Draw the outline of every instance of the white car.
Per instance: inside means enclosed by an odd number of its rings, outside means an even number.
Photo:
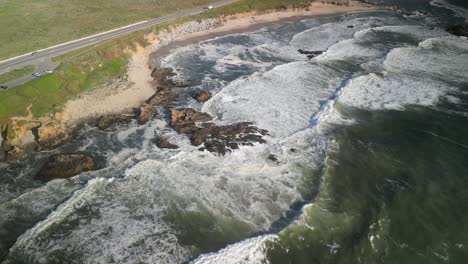
[[[44,71],[46,72],[45,73],[49,74],[53,73],[53,71],[49,69],[48,69]]]
[[[31,74],[35,77],[37,77],[41,76],[41,74],[37,72],[35,72]]]
[[[209,10],[213,9],[213,6],[211,5],[206,7],[205,6],[204,10]]]

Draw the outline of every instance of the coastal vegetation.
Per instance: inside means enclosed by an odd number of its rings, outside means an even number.
[[[3,42],[0,46],[0,60],[76,39],[115,28],[181,11],[212,2],[208,0],[174,0],[170,1],[160,0],[142,0],[134,1],[128,0],[106,1],[84,0],[80,1],[66,0],[59,1],[55,0],[45,0],[41,1],[27,0],[18,1],[14,0],[5,0],[0,2],[0,38]]]
[[[31,65],[29,66],[28,66],[1,74],[0,75],[0,84],[8,83],[8,82],[12,81],[29,74],[33,73],[33,72],[35,69],[35,67]]]

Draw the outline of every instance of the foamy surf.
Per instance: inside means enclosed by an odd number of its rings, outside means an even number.
[[[468,77],[461,69],[466,68],[466,40],[449,36],[443,30],[425,25],[410,16],[404,18],[389,12],[372,12],[335,17],[317,18],[249,33],[231,35],[178,49],[163,60],[162,66],[173,67],[178,74],[178,80],[190,83],[190,87],[178,90],[181,95],[178,106],[189,106],[213,115],[217,124],[249,122],[269,131],[265,144],[246,146],[224,156],[200,150],[191,144],[188,138],[175,132],[164,120],[154,119],[142,127],[134,123],[105,131],[87,130],[79,146],[79,150],[99,153],[105,160],[106,168],[94,174],[78,175],[73,182],[86,181],[94,177],[113,177],[92,180],[53,212],[21,236],[10,250],[6,263],[24,262],[37,263],[139,263],[249,263],[269,263],[269,249],[267,245],[286,242],[290,230],[298,231],[290,238],[304,246],[312,237],[331,230],[320,230],[320,223],[314,221],[325,215],[331,224],[335,215],[311,204],[318,192],[328,192],[329,179],[320,173],[324,167],[332,167],[334,161],[326,159],[328,152],[339,152],[336,132],[358,123],[347,111],[349,107],[375,113],[393,110],[405,111],[409,106],[437,108],[440,102],[459,92],[459,87]],[[161,135],[180,146],[175,150],[160,149],[151,142],[156,135]],[[54,199],[37,201],[38,212],[49,212],[64,197],[59,195]],[[215,95],[206,103],[195,102],[190,93],[197,89],[209,90]],[[321,244],[330,256],[341,253],[342,243],[331,239]],[[322,55],[309,59],[298,51],[299,47],[308,51],[325,51]],[[378,248],[380,230],[367,236],[374,248]],[[19,208],[5,209],[0,209],[11,222]],[[337,219],[351,226],[350,216],[343,213]],[[58,189],[57,193],[73,192],[74,184],[68,189]],[[68,186],[63,182],[56,181],[48,184]],[[18,199],[34,197],[35,192]]]

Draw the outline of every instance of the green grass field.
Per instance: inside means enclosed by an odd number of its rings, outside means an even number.
[[[0,124],[8,123],[11,117],[27,115],[27,106],[32,105],[31,111],[34,117],[38,118],[60,110],[67,101],[86,91],[94,89],[105,81],[112,80],[126,73],[126,68],[129,56],[124,52],[124,48],[134,48],[137,44],[144,46],[148,44],[144,38],[144,35],[152,32],[157,33],[161,30],[171,26],[183,23],[190,20],[198,20],[232,14],[238,12],[255,10],[261,12],[272,9],[282,9],[290,7],[304,7],[308,5],[309,0],[243,0],[219,9],[211,10],[195,16],[184,18],[166,23],[113,40],[72,52],[56,58],[61,64],[53,73],[38,78],[28,83],[0,92]]]
[[[0,74],[0,84],[4,84],[17,79],[26,75],[30,74],[34,72],[35,68],[34,66],[26,66],[26,67],[19,69],[14,70],[6,73]]]
[[[0,0],[0,60],[83,37],[141,21],[162,16],[182,10],[212,2],[212,0],[84,0]]]

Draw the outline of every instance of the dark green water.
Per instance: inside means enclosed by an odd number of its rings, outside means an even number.
[[[315,205],[305,209],[304,223],[293,225],[280,234],[281,242],[273,245],[270,254],[271,263],[461,263],[466,263],[468,258],[468,119],[465,114],[468,110],[468,98],[465,94],[457,105],[446,103],[438,110],[416,107],[403,112],[391,111],[365,112],[341,107],[341,112],[358,118],[358,124],[340,129],[337,139],[337,149],[328,153],[323,175],[322,188]]]
[[[449,3],[460,6],[466,8],[468,8],[468,2],[464,0],[448,0]]]

